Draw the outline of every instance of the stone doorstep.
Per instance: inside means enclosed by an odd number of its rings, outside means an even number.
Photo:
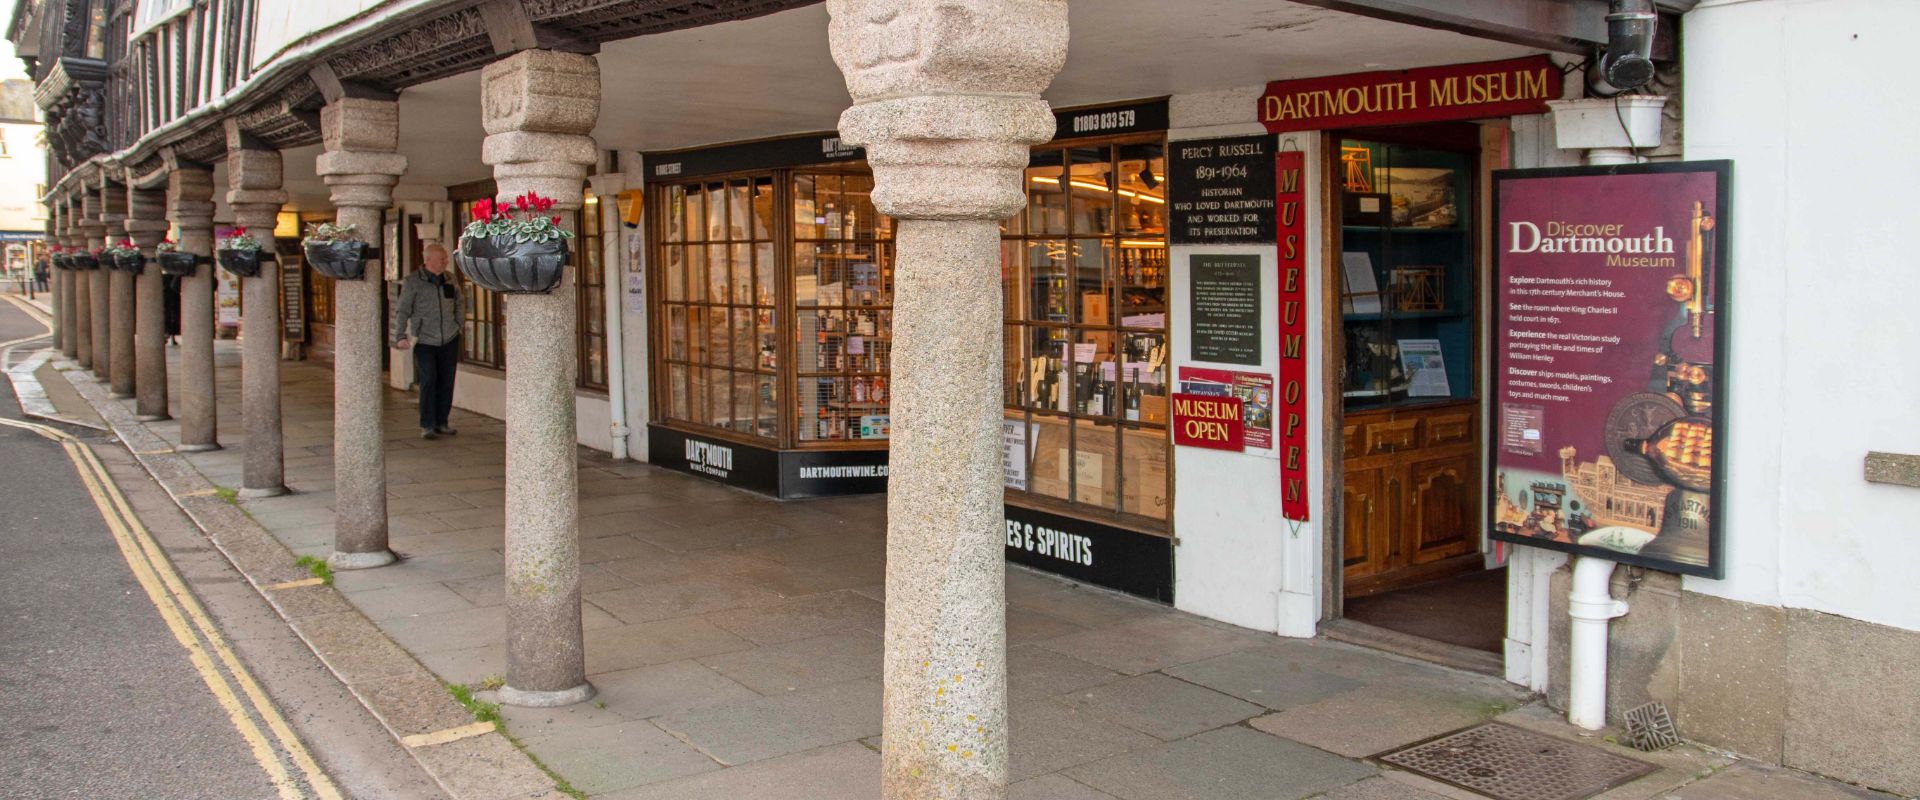
[[[557,796],[556,783],[497,729],[474,733],[471,715],[440,687],[440,679],[354,607],[334,586],[310,585],[276,590],[274,586],[311,577],[295,565],[295,555],[248,515],[213,495],[215,487],[164,439],[136,420],[128,404],[108,397],[105,389],[89,375],[82,375],[72,386],[100,415],[138,462],[331,672],[453,800],[499,800],[506,797]]]

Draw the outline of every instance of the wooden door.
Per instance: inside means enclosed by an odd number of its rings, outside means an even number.
[[[1385,569],[1388,549],[1388,533],[1392,528],[1387,519],[1392,514],[1383,512],[1393,508],[1384,500],[1385,468],[1347,470],[1344,477],[1343,494],[1344,575],[1349,580],[1369,576]]]
[[[1405,481],[1399,528],[1404,563],[1423,564],[1477,552],[1479,539],[1477,505],[1478,483],[1474,478],[1476,460],[1470,452],[1410,461],[1404,465]]]

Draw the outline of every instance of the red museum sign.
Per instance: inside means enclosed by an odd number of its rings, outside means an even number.
[[[1307,406],[1306,321],[1304,313],[1306,302],[1304,192],[1303,179],[1304,152],[1294,150],[1276,153],[1276,198],[1281,352],[1279,374],[1279,389],[1275,402],[1275,432],[1281,460],[1283,518],[1302,522],[1308,520],[1307,469],[1305,457]]]
[[[1244,449],[1244,426],[1242,402],[1239,398],[1175,393],[1172,397],[1174,437],[1175,445],[1237,451]]]
[[[1271,133],[1346,127],[1391,125],[1498,117],[1547,112],[1546,101],[1560,99],[1563,88],[1563,74],[1545,55],[1508,60],[1270,82],[1259,102],[1258,117]]]

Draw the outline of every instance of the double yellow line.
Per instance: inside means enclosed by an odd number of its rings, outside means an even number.
[[[79,440],[55,428],[0,417],[0,425],[28,430],[61,445],[95,504],[130,569],[193,666],[283,800],[341,800],[341,794],[225,640],[197,598],[192,595],[156,541],[146,529],[93,451]],[[282,761],[282,752],[305,780],[297,779]]]

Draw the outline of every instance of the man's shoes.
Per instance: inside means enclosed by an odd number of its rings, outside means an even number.
[[[433,430],[434,433],[448,436],[457,435],[458,431],[455,429],[445,425],[435,426]]]
[[[427,440],[435,440],[439,438],[439,436],[433,428],[422,428],[421,433],[421,438]]]

